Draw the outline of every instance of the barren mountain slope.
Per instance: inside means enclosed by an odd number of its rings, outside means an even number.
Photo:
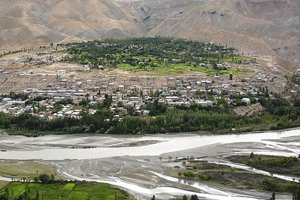
[[[0,7],[0,45],[2,48],[21,45],[32,45],[50,42],[59,42],[63,40],[74,39],[93,39],[105,36],[114,36],[118,37],[133,36],[139,36],[138,32],[138,28],[132,20],[133,18],[127,14],[126,10],[124,10],[125,6],[120,6],[110,1],[102,0],[42,0],[2,0]]]
[[[244,0],[223,0],[201,1],[181,1],[181,6],[176,7],[175,1],[170,0],[160,4],[153,1],[146,6],[152,8],[144,19],[144,26],[151,34],[172,36],[212,41],[227,44],[248,52],[255,51],[258,53],[269,54],[277,53],[283,58],[293,61],[299,62],[300,54],[300,1],[296,0]]]
[[[106,37],[124,37],[161,35],[211,41],[231,45],[247,53],[251,52],[262,54],[275,55],[298,64],[300,57],[300,0],[294,0],[109,0],[20,0],[2,0],[0,7],[0,49],[23,45],[32,45],[77,39],[92,39]]]

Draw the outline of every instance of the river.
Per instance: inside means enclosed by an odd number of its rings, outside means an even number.
[[[172,134],[156,135],[128,136],[96,135],[65,135],[43,136],[37,138],[33,138],[20,136],[1,136],[0,145],[0,159],[5,160],[41,160],[48,163],[55,163],[60,169],[60,171],[66,178],[71,179],[102,182],[106,182],[122,188],[130,192],[138,199],[149,199],[153,194],[162,199],[168,199],[175,195],[187,195],[196,194],[202,199],[214,199],[218,200],[229,199],[242,199],[240,200],[260,199],[268,196],[269,194],[247,191],[232,190],[199,183],[187,183],[174,177],[170,177],[162,174],[163,166],[158,162],[153,163],[155,157],[170,155],[178,156],[195,153],[197,156],[201,151],[201,156],[208,156],[220,154],[230,155],[235,154],[248,154],[253,151],[256,154],[276,155],[289,156],[298,156],[300,153],[300,129],[291,129],[293,130],[275,131],[271,131],[258,133],[223,135]],[[213,158],[210,162],[225,164],[257,173],[271,176],[274,175],[264,171],[254,169],[247,166],[230,163],[222,163]],[[290,181],[297,180],[297,177],[290,177],[277,174],[275,176],[282,179]],[[133,177],[143,175],[148,176],[144,181],[132,178]],[[277,196],[277,199],[286,199],[287,196]],[[103,176],[102,170],[106,169],[106,174]],[[3,177],[1,178],[5,180],[10,180]],[[131,175],[123,175],[131,173]]]
[[[300,136],[300,129],[296,129],[279,132],[270,132],[235,135],[190,135],[186,136],[182,134],[173,135],[168,138],[168,135],[150,136],[139,136],[132,138],[124,137],[124,140],[141,141],[158,141],[158,143],[135,147],[101,147],[101,145],[94,148],[63,148],[59,147],[55,148],[47,146],[55,144],[57,145],[63,142],[69,144],[71,141],[79,145],[82,144],[86,144],[85,141],[86,137],[82,137],[79,135],[69,137],[69,140],[58,141],[61,136],[44,136],[37,138],[29,138],[17,136],[15,137],[1,137],[0,145],[7,145],[16,146],[19,148],[26,147],[26,149],[16,150],[9,150],[0,152],[0,159],[27,160],[35,159],[38,160],[55,160],[78,159],[89,159],[104,158],[124,156],[156,156],[167,153],[181,151],[211,145],[237,143],[260,143],[270,145],[270,141],[277,140],[287,137]],[[286,150],[288,155],[298,156],[300,152],[300,147],[295,145],[285,149],[278,141],[273,148],[279,150]],[[89,140],[101,142],[101,136],[94,136],[89,136]],[[43,149],[32,149],[27,145],[42,145]]]

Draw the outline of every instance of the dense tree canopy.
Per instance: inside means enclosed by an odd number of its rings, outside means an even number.
[[[133,66],[147,66],[156,67],[163,64],[169,64],[182,63],[196,66],[202,63],[209,63],[215,66],[217,62],[221,62],[225,59],[235,62],[239,62],[242,61],[234,56],[234,49],[219,45],[194,41],[190,41],[179,39],[157,37],[152,38],[138,38],[119,40],[108,39],[99,41],[100,40],[86,42],[69,44],[67,45],[69,56],[64,57],[66,61],[79,63],[82,64],[89,64],[92,66],[97,67],[101,65],[116,67],[120,64],[127,64]]]

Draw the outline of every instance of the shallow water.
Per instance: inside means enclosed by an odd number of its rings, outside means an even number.
[[[55,144],[70,144],[70,141],[80,144],[80,142],[84,143],[87,138],[86,136],[81,139],[80,136],[68,137],[61,141],[57,139],[63,136],[47,136],[36,139],[17,136],[15,138],[11,136],[7,138],[5,137],[1,137],[0,145],[9,143],[11,146],[18,145],[19,147],[23,145],[25,150],[8,150],[5,152],[0,152],[0,159],[29,160],[33,159],[40,160],[55,160],[78,159],[88,159],[105,158],[121,156],[156,156],[167,153],[181,151],[216,144],[224,144],[249,142],[262,143],[277,150],[284,151],[290,155],[298,156],[300,152],[299,146],[285,147],[277,144],[274,140],[279,140],[285,137],[298,136],[300,135],[300,129],[290,130],[280,132],[273,132],[257,133],[237,135],[213,135],[209,136],[191,135],[186,136],[184,135],[173,135],[168,138],[168,135],[158,136],[141,136],[134,139],[136,141],[155,140],[160,141],[159,143],[136,147],[103,147],[80,149],[82,148],[67,148],[48,146]],[[88,140],[101,141],[101,137],[107,138],[107,136],[90,136]],[[39,145],[39,149],[31,148],[29,144],[34,145]],[[124,136],[124,140],[129,139]],[[49,142],[49,137],[52,140]]]

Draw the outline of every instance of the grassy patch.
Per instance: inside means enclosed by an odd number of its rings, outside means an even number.
[[[284,174],[298,176],[300,176],[300,161],[298,158],[294,157],[290,157],[290,158],[286,157],[274,156],[269,156],[255,155],[253,156],[232,156],[228,158],[230,160],[234,162],[241,163],[263,170],[273,173]]]
[[[98,183],[88,183],[84,182],[72,183],[55,183],[51,184],[29,183],[11,182],[4,188],[0,189],[0,195],[5,195],[6,191],[8,191],[9,199],[21,198],[19,196],[26,196],[31,198],[29,199],[35,199],[38,195],[40,199],[49,200],[57,199],[74,200],[116,200],[114,199],[123,200],[128,200],[128,199],[132,200],[133,198],[123,191],[112,187],[108,184]]]
[[[221,59],[225,62],[232,63],[239,63],[237,64],[247,62],[247,59],[241,56],[233,56],[231,57],[226,57]]]
[[[52,166],[36,162],[30,162],[32,161],[27,162],[19,161],[0,161],[0,176],[8,177],[15,178],[13,177],[22,178],[32,178],[37,176],[40,174],[51,174],[56,175],[56,169]]]
[[[67,183],[64,187],[63,189],[65,190],[72,191],[76,184],[74,183]]]
[[[185,165],[186,169],[181,169],[177,170],[177,177],[197,181],[208,181],[228,186],[235,188],[244,189],[254,189],[260,191],[285,192],[293,193],[299,188],[299,184],[286,181],[272,177],[257,174],[247,171],[227,166],[201,162],[199,163],[188,163]]]
[[[138,72],[145,72],[149,74],[150,75],[159,75],[161,76],[173,74],[173,75],[177,75],[185,73],[193,72],[204,73],[212,75],[217,74],[234,74],[232,75],[249,74],[254,72],[235,70],[237,69],[219,70],[212,68],[207,68],[203,66],[198,66],[196,67],[188,65],[182,64],[173,64],[167,65],[165,64],[157,65],[157,67],[152,67],[148,65],[143,67],[139,66],[132,66],[128,64],[120,64],[119,66],[118,64],[118,69],[125,71]]]
[[[10,183],[5,181],[0,181],[0,189],[3,188],[8,184]]]
[[[15,182],[13,182],[9,184],[4,188],[11,188],[11,190],[8,190],[10,195],[9,196],[9,197],[14,198],[18,197],[19,196],[23,193],[25,192],[26,185],[21,183]]]

